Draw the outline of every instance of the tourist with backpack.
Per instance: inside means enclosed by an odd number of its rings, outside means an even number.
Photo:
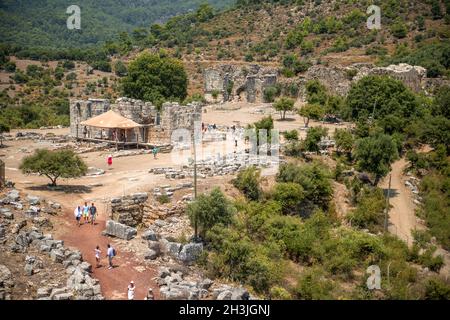
[[[107,246],[107,254],[109,266],[108,269],[112,269],[113,267],[113,259],[116,255],[116,251],[109,243]]]

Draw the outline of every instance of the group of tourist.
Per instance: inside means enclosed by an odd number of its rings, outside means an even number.
[[[90,223],[94,226],[97,215],[97,209],[93,203],[89,206],[86,201],[83,206],[77,206],[74,211],[74,215],[79,227],[81,226],[83,219],[83,224]]]

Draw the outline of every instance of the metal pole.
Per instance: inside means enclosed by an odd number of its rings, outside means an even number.
[[[197,165],[196,146],[195,127],[194,125],[193,139],[193,143],[194,159],[194,199],[197,199]],[[197,216],[195,216],[194,227],[194,233],[195,241],[198,237],[198,229]]]
[[[384,230],[386,232],[387,232],[388,226],[388,216],[390,204],[390,197],[391,181],[391,177],[392,175],[390,173],[389,178],[389,182],[387,194],[386,204],[385,213]]]

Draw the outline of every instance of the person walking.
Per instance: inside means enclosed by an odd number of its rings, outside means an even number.
[[[82,213],[82,208],[79,206],[77,206],[74,211],[74,215],[76,220],[79,227],[81,226],[81,222],[79,221],[81,221]]]
[[[89,209],[90,214],[91,218],[91,224],[94,226],[96,218],[97,210],[97,209],[94,204],[95,203],[92,203]]]
[[[150,289],[149,287],[148,292],[145,298],[143,299],[146,300],[156,300],[154,299],[154,295],[151,287]]]
[[[98,245],[97,245],[95,250],[93,251],[95,251],[96,267],[97,268],[99,268],[101,266],[100,263],[100,259],[101,251]]]
[[[134,300],[135,292],[135,287],[136,289],[134,282],[135,281],[131,281],[129,285],[128,286],[128,300]]]
[[[89,213],[90,209],[87,203],[88,202],[85,202],[83,208],[82,207],[83,213],[84,224],[85,223],[89,223]]]
[[[158,149],[155,145],[153,149],[152,150],[152,152],[155,160],[157,157]]]
[[[112,156],[110,153],[107,157],[107,163],[109,168],[111,168],[112,164],[112,159],[113,161]]]
[[[109,244],[107,246],[107,254],[109,266],[108,269],[113,269],[113,258],[115,257],[116,253],[115,249]]]

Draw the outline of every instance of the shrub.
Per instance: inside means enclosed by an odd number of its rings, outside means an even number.
[[[234,210],[219,188],[214,188],[210,194],[202,194],[193,202],[189,204],[186,210],[189,216],[192,226],[198,225],[199,236],[205,237],[207,231],[217,224],[228,225],[231,221]]]
[[[236,178],[232,182],[234,186],[242,192],[243,192],[246,197],[250,200],[256,201],[260,199],[262,192],[260,185],[260,171],[255,167],[250,167],[241,171],[240,171]]]
[[[300,205],[304,198],[304,194],[303,189],[299,184],[293,183],[278,183],[275,187],[273,193],[273,198],[281,204],[282,209],[284,214],[291,214],[296,213]]]

